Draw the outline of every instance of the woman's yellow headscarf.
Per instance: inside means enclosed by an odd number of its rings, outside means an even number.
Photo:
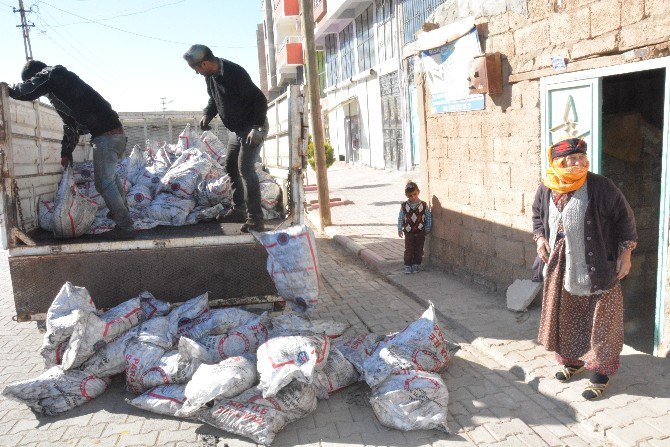
[[[588,166],[579,166],[565,167],[561,166],[563,157],[576,153],[586,153],[586,143],[583,139],[574,138],[559,142],[549,147],[547,155],[549,164],[543,179],[543,184],[553,191],[562,194],[578,190],[585,183],[588,170]]]

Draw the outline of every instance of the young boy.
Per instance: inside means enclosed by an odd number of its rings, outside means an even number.
[[[405,187],[405,194],[408,200],[402,203],[397,224],[399,237],[405,237],[404,265],[404,274],[419,273],[423,254],[423,248],[426,234],[430,233],[432,224],[432,216],[427,204],[419,199],[420,190],[415,182],[409,181]]]

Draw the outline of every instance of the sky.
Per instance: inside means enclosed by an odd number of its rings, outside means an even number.
[[[161,97],[166,97],[166,110],[190,111],[203,109],[208,100],[204,78],[188,67],[182,56],[192,43],[207,44],[216,56],[228,59],[244,67],[256,84],[260,86],[256,42],[256,27],[262,20],[261,0],[24,0],[24,8],[33,10],[26,18],[36,26],[29,31],[33,57],[50,65],[62,65],[74,72],[103,96],[117,112],[162,111]],[[20,72],[26,60],[21,29],[15,26],[20,24],[20,14],[12,12],[12,8],[18,8],[18,0],[0,0],[0,49],[2,56],[0,67],[0,81],[11,85],[20,82]]]

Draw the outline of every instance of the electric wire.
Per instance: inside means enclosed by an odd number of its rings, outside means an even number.
[[[158,41],[168,43],[190,46],[191,43],[159,38],[159,37],[145,35],[106,24],[96,20],[90,19],[57,7],[47,2],[41,1],[41,3],[62,12],[86,21],[87,22],[97,24],[104,27],[136,36]],[[210,47],[221,48],[256,48],[256,45],[246,46],[217,45],[216,45],[210,45]]]
[[[122,17],[127,17],[140,14],[151,11],[157,9],[182,3],[183,3],[187,0],[179,0],[174,2],[166,4],[162,4],[143,10],[125,13],[109,17],[96,19],[102,21],[106,21],[111,20]],[[89,23],[91,22],[86,21],[82,22],[74,22],[63,24],[58,25],[59,27],[80,24]]]

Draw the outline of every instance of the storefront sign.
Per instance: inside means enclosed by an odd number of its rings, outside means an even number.
[[[484,94],[470,94],[468,78],[468,66],[473,57],[481,54],[477,31],[474,27],[473,30],[456,40],[439,47],[421,52],[421,58],[431,94],[431,110],[433,114],[477,110],[484,110]]]

